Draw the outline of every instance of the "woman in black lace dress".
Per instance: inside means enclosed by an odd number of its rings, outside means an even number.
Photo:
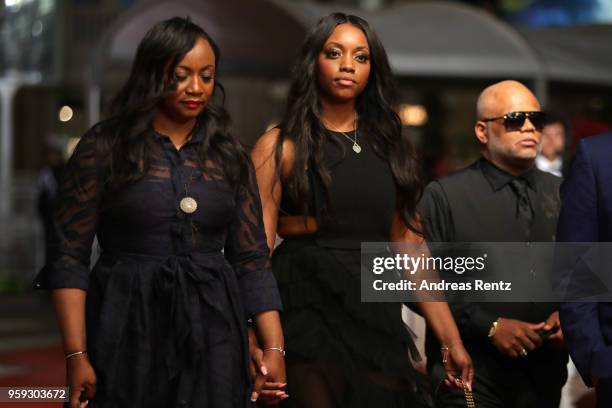
[[[251,405],[247,333],[247,318],[254,318],[263,352],[263,361],[271,378],[284,379],[283,340],[278,314],[280,303],[275,279],[271,273],[259,198],[250,159],[227,130],[228,116],[223,107],[223,90],[215,77],[220,54],[216,45],[202,29],[184,18],[173,18],[156,24],[140,43],[128,82],[117,95],[113,117],[91,128],[79,142],[61,182],[56,222],[61,238],[50,261],[39,275],[37,286],[51,288],[66,353],[71,408],[87,405],[91,407],[214,407],[243,408]],[[92,241],[96,234],[103,253],[90,274],[89,263]]]
[[[412,339],[402,322],[400,303],[360,303],[360,243],[371,241],[421,242],[416,206],[421,190],[418,165],[409,142],[402,137],[400,120],[394,110],[395,85],[384,48],[366,22],[358,17],[335,13],[320,20],[305,40],[297,63],[284,117],[279,127],[261,136],[252,154],[257,173],[269,246],[273,247],[277,232],[284,240],[274,252],[273,265],[284,307],[282,318],[287,350],[288,403],[295,407],[422,407],[430,404],[425,378],[414,370],[409,357],[419,358]],[[442,302],[415,304],[442,343],[449,347],[448,379],[459,385],[452,373],[458,371],[464,382],[469,384],[473,375],[472,367],[447,304]]]

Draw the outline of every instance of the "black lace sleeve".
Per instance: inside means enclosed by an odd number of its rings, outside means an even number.
[[[225,255],[236,271],[238,278],[246,316],[250,318],[265,310],[281,310],[281,303],[276,281],[272,273],[262,215],[262,207],[258,193],[252,193],[245,188],[240,188],[237,194],[236,211],[233,220],[229,226],[225,249]],[[257,191],[256,187],[251,191]]]
[[[98,206],[101,187],[99,169],[99,161],[96,154],[96,135],[94,130],[90,130],[82,137],[62,174],[59,184],[58,201],[54,216],[54,225],[59,239],[49,249],[50,257],[36,279],[35,286],[39,288],[55,289],[60,288],[79,288],[87,291],[89,280],[89,268],[92,243],[95,235],[98,218]]]

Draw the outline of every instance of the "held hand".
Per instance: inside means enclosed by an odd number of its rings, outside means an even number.
[[[565,345],[564,338],[559,317],[559,312],[555,310],[548,318],[545,323],[543,330],[552,332],[552,334],[548,335],[545,340],[546,346],[550,348],[557,349],[565,349]]]
[[[263,365],[262,359],[263,353],[258,343],[255,331],[250,326],[247,330],[248,335],[249,359],[249,372],[252,380],[254,381],[258,375],[266,375],[267,371]]]
[[[248,328],[249,352],[250,357],[249,362],[250,375],[254,383],[253,390],[251,397],[252,401],[258,401],[258,405],[275,405],[284,399],[288,397],[285,392],[286,386],[284,360],[281,353],[276,352],[282,358],[282,368],[276,361],[268,361],[270,356],[265,356],[265,354],[271,354],[275,351],[264,352],[259,346],[255,332],[252,328]]]
[[[542,341],[538,331],[545,328],[545,321],[537,324],[530,323],[513,319],[499,318],[495,334],[490,338],[495,347],[504,354],[513,358],[527,357],[528,353],[541,345]]]
[[[474,375],[474,371],[471,358],[461,342],[447,347],[442,347],[442,360],[447,376],[446,382],[447,386],[462,389],[465,384],[468,390],[471,390]]]
[[[263,353],[263,364],[266,369],[268,374],[265,377],[265,381],[259,391],[258,406],[267,406],[276,405],[281,401],[289,397],[285,391],[287,383],[286,382],[286,377],[284,355],[277,350],[268,350]]]
[[[96,375],[86,354],[83,354],[72,357],[67,360],[67,380],[70,392],[69,399],[69,408],[85,408],[96,393]]]

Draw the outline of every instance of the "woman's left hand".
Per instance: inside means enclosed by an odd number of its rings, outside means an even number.
[[[472,383],[473,383],[474,371],[471,358],[462,343],[457,343],[448,347],[448,351],[442,351],[445,370],[447,374],[446,384],[451,387],[462,389],[465,387],[471,391]]]

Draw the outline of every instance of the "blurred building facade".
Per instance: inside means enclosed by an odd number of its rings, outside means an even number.
[[[36,201],[39,171],[46,165],[47,141],[51,138],[66,140],[81,133],[86,124],[80,113],[84,65],[90,57],[91,51],[110,22],[134,2],[126,0],[0,0],[0,233],[0,291],[26,285],[42,262],[43,254],[41,228],[37,218]],[[63,105],[70,108],[70,116],[65,108],[61,119],[59,113]]]

